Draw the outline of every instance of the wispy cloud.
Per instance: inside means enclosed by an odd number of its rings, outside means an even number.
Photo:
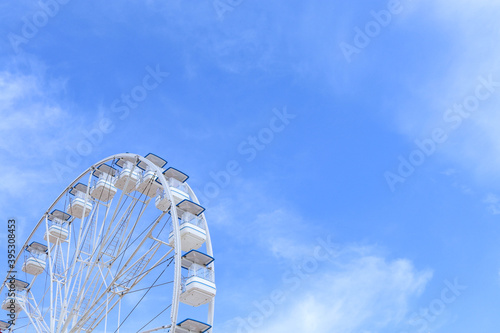
[[[479,77],[491,79],[494,92],[491,98],[480,104],[479,108],[464,119],[460,128],[450,134],[449,142],[439,149],[439,155],[469,170],[480,180],[491,182],[493,177],[498,183],[497,171],[500,166],[500,137],[498,129],[500,122],[500,92],[499,88],[500,78],[500,47],[497,42],[500,31],[500,25],[497,18],[500,11],[500,4],[496,1],[483,0],[474,2],[441,0],[442,1],[421,1],[403,24],[412,25],[416,14],[428,17],[422,28],[426,31],[433,31],[435,43],[445,43],[450,51],[446,54],[437,54],[428,66],[429,72],[418,74],[418,81],[413,81],[409,88],[413,96],[410,102],[403,102],[395,114],[399,130],[413,141],[424,137],[437,126],[443,126],[443,117],[448,109],[452,109],[458,104],[464,102],[464,98],[474,93]],[[435,71],[439,67],[440,75],[436,78]],[[415,103],[416,99],[422,101]]]
[[[259,321],[254,313],[247,318],[239,317],[224,323],[222,332],[244,332],[277,333],[295,331],[348,332],[370,332],[406,325],[413,300],[421,294],[432,276],[429,270],[418,270],[406,259],[388,260],[373,253],[366,253],[366,248],[345,247],[342,255],[336,258],[336,268],[323,269],[305,279],[297,289],[291,286],[282,305],[268,306],[268,311],[263,311]]]
[[[313,238],[314,234],[319,234],[319,230],[310,221],[306,222],[302,216],[286,203],[279,201],[266,191],[266,184],[251,180],[238,177],[231,188],[227,188],[218,198],[215,205],[209,205],[208,211],[211,218],[210,222],[219,228],[223,228],[235,239],[244,243],[250,243],[264,249],[276,259],[297,260],[312,254],[313,249],[307,245],[307,240]],[[262,207],[256,211],[255,207]],[[245,222],[241,223],[243,218]]]
[[[239,245],[256,244],[259,253],[265,253],[267,260],[276,263],[278,278],[264,286],[259,283],[249,283],[251,291],[235,287],[233,298],[240,300],[234,304],[239,315],[217,326],[221,332],[253,333],[277,333],[293,331],[350,332],[368,332],[407,326],[414,302],[421,294],[432,277],[432,272],[427,269],[417,269],[409,259],[388,259],[382,249],[375,246],[332,242],[332,238],[324,239],[324,230],[315,227],[314,221],[308,220],[281,200],[272,200],[258,184],[248,185],[248,181],[240,180],[235,187],[237,194],[218,200],[219,204],[208,210],[215,216],[221,216],[221,220],[216,226],[230,232],[232,241],[237,240]],[[273,295],[277,292],[283,295],[282,302],[273,301]],[[261,211],[255,212],[255,207],[263,207]],[[267,297],[266,290],[274,289]]]
[[[72,137],[68,127],[71,122],[71,116],[54,98],[55,93],[63,89],[64,82],[44,82],[42,78],[32,75],[27,75],[8,72],[0,72],[0,115],[2,120],[0,124],[0,130],[2,134],[0,138],[0,149],[11,154],[15,154],[17,158],[25,158],[32,157],[37,154],[46,155],[51,155],[56,151],[62,149],[63,143]]]
[[[43,161],[52,159],[63,151],[80,122],[60,103],[60,96],[64,90],[65,80],[46,80],[43,75],[35,74],[26,74],[13,71],[2,71],[0,75],[0,151],[3,156],[4,162],[0,164],[0,191],[3,203],[4,196],[22,197],[32,194],[43,185],[53,182],[54,178],[49,165]]]
[[[490,193],[484,198],[484,203],[487,204],[488,211],[492,213],[493,215],[497,215],[500,214],[500,197],[494,194]]]

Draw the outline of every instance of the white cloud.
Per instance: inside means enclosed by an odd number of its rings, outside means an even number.
[[[221,328],[222,332],[243,332],[276,333],[297,331],[308,332],[377,332],[382,329],[387,329],[404,326],[411,308],[412,300],[421,294],[433,274],[427,270],[417,271],[410,261],[404,259],[388,260],[380,256],[366,253],[366,248],[358,250],[354,247],[344,251],[343,255],[336,259],[338,268],[326,271],[322,268],[301,282],[297,289],[284,285],[287,295],[282,305],[267,306],[267,310],[256,310],[251,314],[228,321]],[[265,301],[260,301],[264,308]]]
[[[452,168],[448,168],[450,169],[446,169],[445,171],[441,172],[443,175],[450,176],[454,175],[456,172],[456,170]]]
[[[478,77],[488,78],[491,74],[495,82],[500,82],[500,46],[496,42],[500,36],[500,23],[497,18],[500,13],[500,2],[485,0],[472,2],[463,0],[457,1],[441,0],[419,2],[411,20],[407,20],[407,24],[414,24],[417,14],[420,22],[425,22],[424,32],[430,29],[436,33],[439,51],[436,55],[436,63],[429,64],[429,70],[433,70],[438,62],[447,63],[438,76],[429,74],[424,82],[415,82],[412,86],[412,96],[407,105],[401,105],[396,116],[399,130],[411,140],[427,138],[432,130],[439,127],[447,129],[450,125],[443,121],[444,113],[456,103],[462,103],[465,98],[474,94],[479,82]],[[471,171],[476,178],[484,183],[494,181],[500,182],[497,171],[500,166],[500,133],[498,129],[500,122],[500,89],[496,86],[496,90],[488,100],[480,102],[479,108],[463,121],[459,127],[449,132],[449,140],[439,148],[439,155]]]
[[[2,120],[0,124],[0,149],[17,157],[33,157],[37,155],[53,155],[70,137],[71,132],[67,126],[71,116],[53,99],[53,86],[48,85],[38,77],[30,75],[13,74],[9,72],[1,72],[0,77],[0,116]]]
[[[500,8],[500,4],[495,0],[478,0],[474,1],[462,0],[439,0],[437,1],[429,1],[429,3],[435,6],[436,12],[442,18],[455,20],[457,16],[462,17],[477,17],[477,15],[482,15],[486,12],[493,10],[497,10]]]
[[[2,71],[0,75],[0,152],[4,161],[0,165],[0,199],[4,204],[8,198],[38,197],[38,189],[54,182],[56,178],[52,169],[51,161],[59,155],[71,141],[75,128],[80,122],[61,105],[60,100],[65,84],[63,80],[48,80],[40,73],[25,74],[9,71]]]
[[[237,333],[278,333],[291,331],[360,333],[377,332],[384,329],[407,329],[409,316],[414,311],[413,302],[422,294],[433,273],[426,269],[416,269],[408,259],[388,259],[382,250],[374,246],[351,245],[312,241],[316,236],[321,235],[323,240],[327,236],[324,229],[319,229],[313,221],[307,220],[285,204],[270,200],[257,184],[248,185],[246,181],[241,180],[238,184],[238,194],[217,201],[223,203],[218,214],[235,223],[217,223],[238,238],[240,244],[249,243],[255,244],[269,255],[267,260],[271,260],[279,267],[274,280],[264,284],[248,282],[244,289],[235,286],[231,297],[237,315],[233,318],[217,326],[217,331]],[[284,292],[283,302],[272,302],[271,288]],[[317,250],[321,244],[328,244],[329,252],[322,250],[321,255],[328,253],[327,258],[319,258]],[[255,214],[255,207],[263,207],[262,211]],[[250,220],[244,221],[237,217],[244,215]],[[267,204],[273,202],[272,207]]]
[[[303,219],[297,214],[292,211],[282,208],[278,208],[273,211],[258,214],[255,220],[248,225],[248,227],[254,229],[260,245],[265,248],[269,249],[270,253],[275,257],[290,260],[295,260],[312,255],[313,249],[306,243],[307,235],[314,227],[314,223],[305,223]]]
[[[500,214],[500,197],[494,194],[490,193],[485,197],[486,198],[482,201],[487,204],[488,211],[492,213],[493,215],[497,215]]]

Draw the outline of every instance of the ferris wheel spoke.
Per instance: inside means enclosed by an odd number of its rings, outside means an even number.
[[[114,307],[119,301],[118,299],[114,304],[113,304],[111,308],[109,308],[109,301],[110,301],[115,298],[114,294],[113,296],[109,297],[109,295],[104,305],[100,311],[100,312],[96,317],[88,326],[88,331],[91,332],[104,320],[107,322],[108,313],[112,311]]]
[[[110,284],[106,286],[106,290],[101,293],[96,299],[98,300],[102,298],[106,292],[110,292],[120,294],[126,293],[127,290],[129,290],[128,284],[135,279],[135,282],[131,285],[134,286],[138,283],[143,272],[158,250],[161,244],[155,244],[148,249],[142,256],[139,256],[132,264],[132,261],[137,253],[137,248],[129,258],[120,271],[116,273]],[[118,291],[117,288],[123,288],[123,290]]]
[[[167,268],[173,262],[174,258],[174,256],[172,256],[168,258],[166,257],[174,250],[172,249],[165,254],[154,264],[146,271],[143,272],[136,277],[142,277],[144,276],[156,268],[169,261]],[[140,282],[140,281],[141,280],[137,281]]]
[[[140,243],[124,265],[120,272],[115,275],[115,276],[105,289],[103,290],[105,280],[101,281],[103,282],[98,282],[98,288],[94,277],[93,283],[95,287],[91,294],[90,298],[89,303],[93,303],[95,304],[100,302],[102,298],[106,295],[107,292],[111,291],[113,285],[124,273],[124,269],[132,260],[146,240],[148,239],[146,235]],[[86,320],[88,320],[89,312],[91,310],[87,310],[87,314],[83,316],[83,317],[79,322]],[[159,223],[158,219],[154,221],[153,228]],[[152,248],[148,253],[154,249],[154,254],[157,250],[157,248]],[[136,261],[136,264],[140,263],[141,257]],[[132,268],[137,267],[133,265],[125,271],[127,271]],[[145,256],[142,257],[144,261]]]
[[[109,309],[109,303],[111,303],[118,295],[108,294],[105,300],[102,301],[100,305],[96,307],[94,311],[90,315],[91,319],[83,323],[82,327],[90,332],[92,332],[96,326],[98,326],[103,320],[107,318],[108,313],[112,310],[114,306]]]
[[[114,260],[115,262],[119,257],[120,260],[117,266],[117,271],[120,271],[122,268],[123,259],[125,255],[131,246],[138,240],[143,237],[140,243],[136,248],[140,248],[147,239],[150,234],[155,228],[158,223],[164,215],[164,213],[156,218],[148,225],[132,240],[132,236],[139,222],[139,219],[136,220],[130,231],[125,239],[127,239],[127,242],[122,242],[120,247],[118,249],[118,254]],[[128,260],[124,265],[128,264]],[[146,233],[146,235],[143,234]]]
[[[27,296],[27,297],[24,304],[25,310],[25,311],[30,322],[34,327],[41,328],[47,328],[47,327],[43,319],[42,317],[41,319],[41,314],[37,313],[38,311],[38,306],[37,308],[36,303],[33,298],[28,291]]]
[[[172,304],[170,304],[154,317],[147,323],[141,327],[138,331],[139,332],[145,328],[149,325],[155,320],[162,314],[166,311],[171,308]],[[162,329],[167,327],[163,327],[159,329]],[[151,332],[150,330],[149,332]]]
[[[137,307],[142,301],[156,283],[164,273],[168,267],[168,265],[159,275],[155,280],[152,285],[153,286],[148,287],[148,288],[145,293],[131,310],[127,315],[124,320],[123,320],[115,331],[116,332],[118,331],[120,327],[124,324]]]
[[[122,276],[121,275],[119,272],[114,276],[112,283],[111,281],[111,284]],[[101,284],[102,284],[106,283],[106,279],[104,278],[103,277]],[[131,255],[129,261],[126,262],[129,263],[132,258],[133,260],[134,255]],[[106,276],[110,274],[111,271],[108,271],[106,274]],[[135,267],[137,267],[133,265],[129,268],[131,269]],[[140,260],[143,260],[144,262],[144,258],[145,258],[147,254]],[[98,290],[100,290],[102,289],[101,285]],[[153,250],[154,248],[150,249]],[[146,263],[148,262],[147,260]],[[106,287],[108,287],[107,285]],[[148,252],[149,254],[149,251]]]
[[[116,253],[120,253],[121,249],[125,246],[124,239],[130,239],[126,237],[129,236],[133,233],[138,222],[142,214],[139,215],[128,234],[126,232],[132,217],[132,213],[138,201],[134,200],[130,205],[128,210],[124,214],[121,219],[120,219],[111,233],[109,240],[104,251],[103,250],[103,254],[107,255],[110,259],[110,263],[117,259]],[[144,211],[142,207],[140,212]]]
[[[97,230],[92,228],[91,224],[87,229],[87,233],[86,237],[90,237],[90,244],[96,244],[99,239],[96,234],[92,235],[90,231]],[[106,209],[104,220],[102,226],[100,233],[101,234],[103,229],[105,226],[106,217],[108,216],[109,212],[109,208],[111,204],[105,205]],[[86,281],[92,273],[96,267],[95,261],[91,268],[87,270]],[[75,283],[73,283],[71,290],[74,290],[77,284],[76,281],[80,286],[82,277],[80,274],[80,279],[75,280]],[[99,203],[96,210],[97,212],[95,218],[91,220],[93,224],[98,218],[98,211],[100,207]],[[96,251],[94,246],[91,256],[87,259],[91,259],[92,257],[96,257]],[[80,268],[88,267],[84,262],[80,262]],[[68,298],[69,294],[68,290],[71,283],[69,283],[66,295],[66,298]],[[78,259],[76,258],[77,260],[74,261],[75,265]],[[73,308],[74,310],[74,305]]]

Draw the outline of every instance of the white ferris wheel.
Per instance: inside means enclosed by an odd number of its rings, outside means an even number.
[[[199,333],[212,331],[214,312],[214,299],[216,292],[212,246],[203,208],[187,182],[188,176],[175,168],[165,167],[166,161],[152,153],[144,156],[125,153],[109,157],[91,166],[77,178],[62,192],[34,226],[15,259],[15,268],[9,271],[1,287],[5,320],[0,321],[0,332],[72,333],[77,332],[142,332]]]

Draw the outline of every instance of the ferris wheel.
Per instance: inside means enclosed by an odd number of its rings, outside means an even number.
[[[151,153],[145,156],[125,153],[109,157],[91,166],[71,183],[57,198],[34,226],[19,252],[0,289],[4,297],[1,301],[5,319],[0,322],[0,332],[72,333],[77,332],[141,332],[200,333],[213,331],[215,287],[213,250],[204,210],[187,182],[188,176],[175,168],[166,167],[167,161]]]

